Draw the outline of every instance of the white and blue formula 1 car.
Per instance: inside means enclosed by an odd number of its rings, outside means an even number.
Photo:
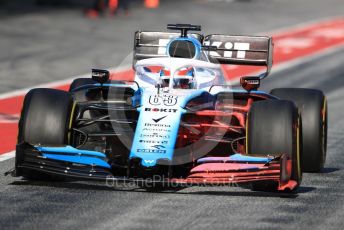
[[[104,180],[142,182],[149,181],[155,184],[168,185],[209,185],[252,184],[253,189],[280,190],[294,190],[301,184],[302,172],[318,172],[323,168],[326,156],[327,128],[327,109],[326,98],[321,91],[313,89],[283,88],[273,89],[269,94],[258,90],[261,80],[268,75],[272,65],[272,41],[270,37],[256,36],[202,35],[188,31],[200,31],[200,26],[184,24],[170,24],[167,28],[181,32],[155,32],[137,31],[135,37],[133,67],[135,71],[135,81],[110,80],[109,71],[93,69],[91,78],[75,79],[68,92],[54,89],[33,89],[26,95],[19,124],[19,132],[13,176],[21,176],[27,179],[70,180]],[[267,66],[266,71],[258,76],[242,76],[240,82],[242,89],[234,88],[226,82],[221,66],[226,64]]]

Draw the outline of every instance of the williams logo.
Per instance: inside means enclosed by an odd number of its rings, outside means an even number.
[[[145,163],[151,164],[155,162],[154,160],[144,160]]]
[[[177,109],[173,109],[161,108],[145,108],[145,111],[150,112],[157,112],[172,113],[176,113],[177,111]]]

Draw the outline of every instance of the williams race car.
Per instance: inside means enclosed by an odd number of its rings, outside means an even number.
[[[69,92],[53,89],[36,88],[26,94],[19,124],[19,132],[13,176],[21,176],[27,179],[70,180],[96,180],[143,183],[148,181],[155,184],[180,186],[250,184],[253,189],[283,191],[293,191],[301,184],[302,172],[319,172],[323,168],[326,156],[327,132],[327,109],[326,98],[322,92],[316,89],[284,88],[273,89],[270,93],[259,91],[260,81],[269,74],[272,64],[272,38],[262,36],[233,36],[216,34],[204,36],[190,31],[200,31],[202,27],[188,24],[169,24],[168,29],[181,32],[157,32],[139,31],[135,33],[133,60],[135,75],[134,81],[111,79],[108,70],[92,69],[92,78],[75,79],[71,85]],[[256,76],[241,76],[239,89],[233,82],[227,81],[222,68],[226,64],[264,66],[267,70]]]

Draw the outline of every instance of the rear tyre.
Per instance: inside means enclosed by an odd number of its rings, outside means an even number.
[[[327,141],[327,124],[328,114],[326,97],[320,90],[296,88],[280,88],[271,90],[271,94],[285,100],[293,101],[300,111],[302,119],[302,129],[303,133],[302,138],[302,149],[301,160],[302,170],[305,172],[319,172],[323,168],[326,159]]]
[[[40,144],[43,145],[57,146],[66,145],[68,141],[69,128],[73,109],[73,101],[71,96],[68,92],[52,89],[32,89],[25,97],[19,125],[18,144],[27,143],[34,145]],[[48,176],[39,174],[34,171],[28,170],[21,170],[17,166],[22,164],[24,161],[24,155],[23,151],[16,151],[16,169],[20,175],[29,179],[52,179]]]
[[[277,155],[278,156],[282,153],[286,153],[292,161],[292,172],[291,179],[300,184],[302,179],[302,174],[300,164],[300,118],[296,106],[291,101],[277,100],[267,100],[263,101],[255,102],[250,109],[247,119],[246,136],[246,152],[251,155],[262,156],[270,155],[271,156]],[[276,190],[278,185],[276,182],[259,182],[253,184],[253,189],[258,190]]]

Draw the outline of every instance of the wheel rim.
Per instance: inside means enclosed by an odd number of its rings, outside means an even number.
[[[323,152],[322,166],[324,165],[326,157],[327,149],[327,118],[328,120],[327,111],[327,101],[325,97],[324,102],[324,103],[322,111],[322,154]]]
[[[301,183],[302,177],[301,163],[300,154],[300,147],[301,149],[300,142],[300,126],[301,124],[300,120],[301,122],[300,116],[298,116],[297,127],[297,149],[296,154],[297,154],[296,156],[297,164],[296,168],[297,166],[297,169],[298,181],[299,179],[298,183]]]

